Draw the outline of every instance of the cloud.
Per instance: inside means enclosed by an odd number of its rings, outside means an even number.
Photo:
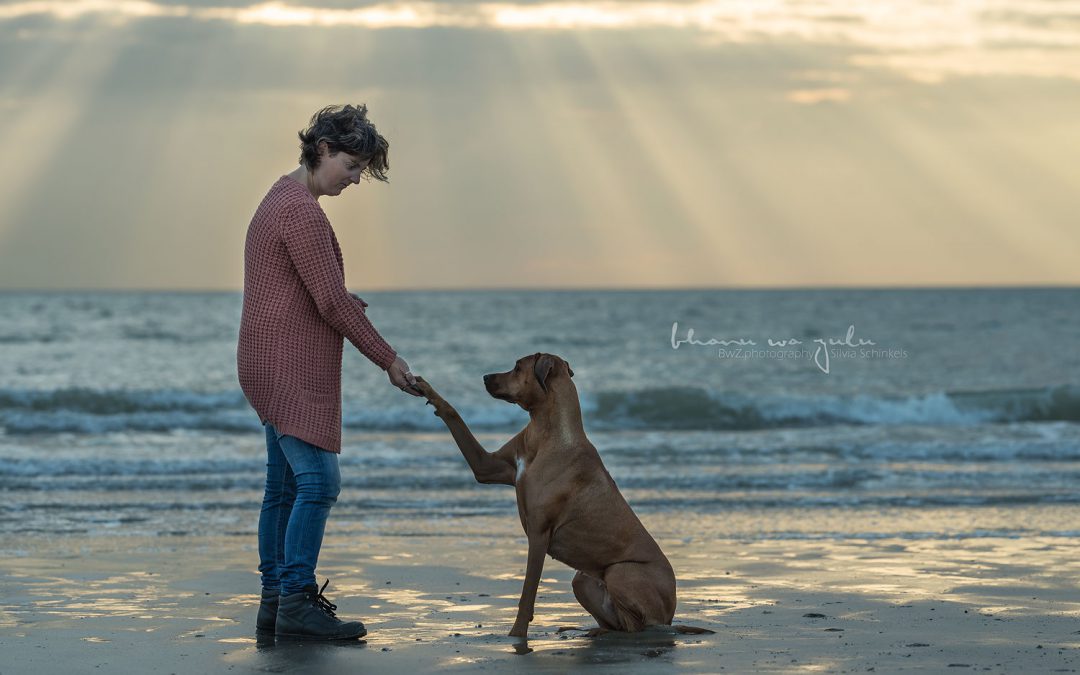
[[[953,76],[1020,76],[1050,78],[1060,77],[1080,80],[1080,50],[1052,52],[1032,48],[998,49],[973,48],[969,49],[947,49],[924,52],[907,52],[855,55],[851,59],[853,65],[864,67],[883,68],[901,72],[913,80],[936,85]]]
[[[850,90],[842,88],[827,88],[825,89],[812,89],[792,90],[787,93],[786,98],[794,103],[811,105],[829,101],[836,102],[846,102],[853,96]]]
[[[1080,79],[1080,1],[990,0],[973,4],[962,0],[882,0],[854,3],[849,0],[817,0],[809,2],[761,2],[757,0],[708,0],[700,2],[548,2],[526,3],[486,2],[386,2],[346,8],[313,4],[288,4],[276,1],[237,6],[153,2],[149,0],[33,0],[0,5],[0,22],[47,16],[62,23],[92,17],[112,26],[149,19],[180,20],[280,27],[353,27],[373,30],[442,28],[496,31],[602,31],[663,30],[692,31],[705,37],[703,43],[768,43],[777,41],[854,47],[867,51],[851,61],[855,67],[892,69],[920,82],[937,82],[956,75],[1012,75]]]

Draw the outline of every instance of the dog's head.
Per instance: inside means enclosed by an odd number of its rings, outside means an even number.
[[[565,360],[555,355],[543,353],[538,353],[518,359],[513,370],[502,373],[487,374],[483,376],[485,387],[491,396],[517,404],[528,410],[548,396],[554,381],[565,373],[567,379],[573,376],[573,371]]]

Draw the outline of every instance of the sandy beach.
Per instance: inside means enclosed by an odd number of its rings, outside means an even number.
[[[963,669],[1004,673],[1075,672],[1080,654],[1080,591],[1077,587],[1080,548],[1074,538],[1006,538],[902,540],[661,541],[680,577],[677,622],[710,628],[714,635],[688,636],[666,632],[586,638],[580,631],[557,632],[560,627],[594,625],[572,596],[569,569],[549,559],[541,585],[536,617],[526,642],[505,637],[514,616],[523,571],[524,539],[465,538],[448,531],[442,536],[329,535],[318,572],[331,578],[330,594],[342,616],[364,619],[370,634],[362,641],[334,644],[284,643],[257,639],[254,629],[258,587],[253,544],[236,537],[28,537],[4,543],[0,618],[4,673],[91,672],[136,673],[257,672],[557,672],[590,670],[716,672],[954,672]]]

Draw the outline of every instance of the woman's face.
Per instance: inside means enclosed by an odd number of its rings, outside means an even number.
[[[358,183],[361,175],[368,162],[342,151],[330,156],[325,143],[320,143],[319,148],[321,160],[314,173],[315,182],[321,194],[332,196],[339,195],[348,185]]]

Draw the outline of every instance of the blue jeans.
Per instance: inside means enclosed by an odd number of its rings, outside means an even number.
[[[282,596],[298,592],[316,583],[315,570],[329,513],[340,491],[340,474],[337,454],[325,450],[293,436],[279,434],[271,424],[266,423],[267,465],[266,483],[258,530],[260,566],[263,589],[279,589]]]

